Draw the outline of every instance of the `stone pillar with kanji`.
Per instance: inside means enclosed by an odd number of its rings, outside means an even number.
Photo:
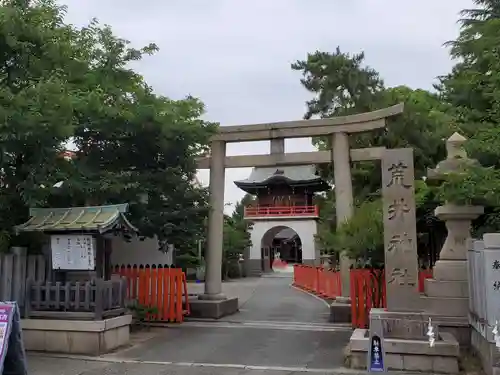
[[[387,296],[387,307],[389,311],[414,311],[419,304],[418,281],[418,260],[416,234],[416,219],[415,206],[413,150],[409,148],[386,150],[382,159],[382,188],[384,227],[385,261],[385,273]]]

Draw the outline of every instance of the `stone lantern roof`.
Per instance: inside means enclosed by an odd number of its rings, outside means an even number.
[[[467,141],[467,138],[456,132],[446,141],[447,158],[437,164],[436,168],[428,170],[427,177],[432,180],[443,180],[449,173],[458,173],[464,170],[467,166],[478,165],[477,160],[469,158],[463,144]]]

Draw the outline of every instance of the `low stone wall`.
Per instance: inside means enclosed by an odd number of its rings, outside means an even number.
[[[471,346],[477,354],[481,361],[484,372],[488,375],[500,375],[500,367],[496,367],[500,364],[500,353],[494,344],[485,339],[475,328],[471,328]]]
[[[329,322],[334,323],[352,323],[352,318],[351,311],[352,311],[350,303],[343,303],[335,301],[331,303],[329,308],[330,310]]]
[[[190,307],[191,311],[189,317],[193,318],[214,319],[219,319],[226,316],[234,314],[239,311],[239,307],[238,298],[229,298],[222,300],[206,300],[195,298],[190,298]]]
[[[428,341],[420,340],[409,340],[384,338],[385,351],[385,362],[388,370],[421,371],[427,371],[435,373],[454,374],[458,373],[459,343],[451,334],[444,332],[440,334],[442,340],[438,340],[433,348],[430,347]],[[364,329],[356,329],[353,333],[350,340],[350,367],[356,369],[367,369],[367,355],[369,348],[368,330]]]
[[[245,273],[247,277],[260,277],[262,274],[262,263],[261,259],[245,259],[244,263]]]
[[[106,353],[118,347],[128,344],[130,339],[130,326],[132,319],[132,315],[124,315],[109,319],[98,321],[54,320],[42,319],[25,319],[21,320],[22,333],[26,350],[31,351],[94,355]]]

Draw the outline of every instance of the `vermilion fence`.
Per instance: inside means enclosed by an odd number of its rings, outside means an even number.
[[[152,265],[141,266],[135,265],[114,266],[113,273],[127,278],[127,296],[129,300],[134,300],[143,306],[156,308],[157,313],[149,317],[150,320],[170,322],[183,322],[184,316],[189,314],[190,310],[188,296],[186,277],[182,269]]]
[[[321,267],[317,267],[302,265],[294,265],[294,285],[325,298],[334,298],[341,295],[341,282],[340,273],[327,270]]]
[[[386,294],[384,270],[358,269],[352,269],[350,272],[351,319],[353,328],[367,328],[369,320],[369,313],[372,308],[382,308],[386,307]]]
[[[352,269],[350,272],[351,310],[352,328],[368,328],[369,320],[369,313],[372,308],[386,308],[386,290],[385,275],[384,271],[367,269]],[[432,269],[419,270],[418,281],[418,289],[420,293],[424,292],[425,279],[432,278]]]
[[[367,328],[369,320],[369,311],[373,308],[386,308],[386,299],[385,276],[383,270],[361,269],[351,269],[350,274],[351,311],[353,328]],[[316,267],[300,265],[294,266],[294,285],[315,294],[325,298],[334,298],[341,295],[341,280],[339,272],[327,270],[320,267]],[[418,286],[420,293],[424,292],[424,280],[432,277],[432,270],[420,270],[419,275]]]

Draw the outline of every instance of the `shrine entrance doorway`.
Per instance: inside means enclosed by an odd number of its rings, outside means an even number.
[[[289,228],[284,228],[278,233],[277,233],[272,241],[272,245],[271,248],[274,254],[276,254],[278,259],[288,264],[302,264],[302,242],[299,236],[293,229]]]
[[[261,242],[262,255],[265,256],[265,250],[269,249],[269,257],[270,267],[272,268],[274,264],[280,266],[280,261],[283,265],[290,264],[302,264],[302,241],[298,233],[293,229],[289,227],[281,225],[278,225],[268,230],[264,235]]]
[[[292,269],[293,264],[309,263],[314,262],[314,256],[315,252],[314,243],[315,227],[303,225],[303,223],[290,221],[277,223],[267,222],[259,222],[256,228],[252,228],[251,236],[252,238],[252,250],[249,258],[256,260],[254,267],[256,268],[257,261],[260,266],[259,270],[254,269],[249,271],[253,274],[257,274],[257,271],[264,272],[270,272],[277,269],[289,268]]]

